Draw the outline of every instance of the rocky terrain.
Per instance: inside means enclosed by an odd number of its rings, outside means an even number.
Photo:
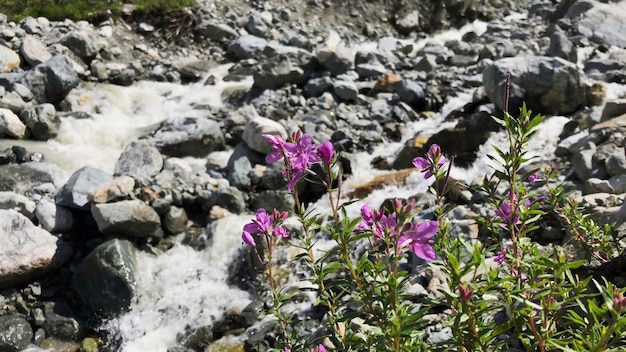
[[[489,116],[503,114],[505,74],[511,73],[511,112],[525,102],[534,112],[565,118],[554,155],[546,155],[537,162],[556,165],[577,196],[600,221],[626,222],[626,208],[621,208],[626,190],[626,40],[622,35],[626,25],[626,2],[582,0],[492,1],[451,0],[437,1],[371,0],[249,1],[199,1],[197,7],[170,17],[100,18],[98,22],[56,22],[30,17],[13,24],[0,14],[0,137],[16,145],[0,153],[0,351],[20,351],[33,346],[54,350],[117,351],[119,341],[100,329],[102,322],[129,310],[136,292],[138,251],[161,255],[179,241],[203,251],[212,236],[221,236],[211,225],[230,214],[248,214],[261,207],[294,210],[279,165],[265,165],[264,155],[272,150],[260,135],[264,132],[285,136],[298,129],[310,134],[317,143],[330,139],[343,156],[342,167],[348,178],[356,168],[353,155],[393,141],[405,144],[391,155],[370,160],[384,174],[354,188],[353,196],[365,197],[382,183],[400,182],[410,174],[411,160],[435,142],[462,167],[474,163],[481,146],[500,128]],[[212,89],[220,81],[241,82],[252,79],[252,86],[222,91],[223,107],[196,105],[191,113],[167,119],[144,132],[143,137],[129,144],[116,162],[113,173],[86,166],[65,179],[59,166],[46,161],[46,155],[23,148],[23,140],[53,141],[65,120],[94,118],[66,99],[71,90],[105,84],[130,86],[142,81],[172,82]],[[249,254],[244,249],[232,263],[229,284],[250,292],[253,302],[241,311],[229,311],[211,325],[189,327],[168,351],[265,351],[272,345],[271,325],[257,323],[262,299]],[[467,236],[479,236],[474,217],[491,212],[478,195],[466,190],[458,194],[459,209],[453,219]],[[465,105],[440,117],[453,127],[407,135],[407,124],[435,118],[445,104],[463,93],[472,95]],[[542,243],[563,244],[565,232],[548,225],[534,237]],[[458,39],[433,40],[435,31],[465,27]],[[316,201],[321,192],[312,186],[301,190],[303,200]],[[430,330],[428,339],[447,339],[441,325]],[[205,169],[198,171],[183,158],[191,156],[204,161]],[[211,75],[213,69],[231,64],[224,78]],[[432,286],[426,280],[419,291],[426,295]],[[228,335],[241,336],[235,342],[222,338]],[[426,202],[429,195],[412,194]]]

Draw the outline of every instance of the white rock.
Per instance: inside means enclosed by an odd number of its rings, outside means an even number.
[[[26,128],[25,124],[21,121],[17,115],[8,109],[0,108],[0,136],[7,136],[12,137],[18,139],[23,139],[26,134]]]
[[[278,122],[262,117],[258,117],[249,122],[246,126],[243,133],[243,139],[250,148],[260,153],[265,154],[272,152],[272,147],[262,135],[265,134],[278,135],[284,139],[288,137],[286,129]]]
[[[21,62],[19,56],[16,52],[5,46],[0,45],[0,73],[6,73],[11,72],[13,68],[19,67]]]

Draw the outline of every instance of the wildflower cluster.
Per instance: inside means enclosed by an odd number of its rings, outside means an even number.
[[[309,135],[296,132],[285,141],[278,136],[264,135],[273,148],[266,158],[268,164],[283,160],[288,188],[296,202],[295,214],[303,227],[291,234],[283,225],[288,212],[258,210],[256,218],[243,227],[242,238],[257,254],[260,261],[264,264],[274,301],[269,313],[277,318],[283,333],[275,346],[280,351],[481,351],[523,350],[528,351],[616,351],[626,345],[626,301],[623,288],[619,288],[607,278],[600,280],[579,269],[593,258],[605,262],[624,247],[619,238],[599,243],[583,233],[590,230],[594,237],[609,238],[610,228],[602,228],[585,217],[577,215],[575,203],[567,200],[562,188],[553,184],[553,171],[534,169],[522,174],[521,169],[532,160],[525,149],[544,117],[534,116],[523,107],[517,119],[506,113],[503,119],[496,119],[506,130],[509,140],[509,149],[505,151],[494,146],[496,166],[492,175],[487,176],[483,185],[474,187],[473,191],[485,196],[491,215],[476,219],[488,235],[476,242],[463,234],[451,236],[449,215],[454,205],[445,202],[452,161],[444,156],[439,145],[433,144],[425,155],[416,157],[413,164],[426,180],[435,179],[431,189],[436,195],[435,220],[425,220],[413,201],[393,200],[389,208],[373,209],[367,204],[362,205],[359,217],[350,218],[346,209],[352,200],[342,202],[340,176],[332,171],[338,156],[329,140],[316,146]],[[300,250],[296,259],[309,269],[309,281],[317,292],[316,305],[325,312],[322,329],[309,331],[304,318],[284,313],[283,306],[295,293],[285,294],[273,279],[272,254],[282,239]],[[583,259],[569,257],[562,245],[542,250],[530,239],[548,210],[563,219],[572,239],[585,245],[591,256]],[[326,187],[332,216],[324,219],[298,201],[298,183],[302,180],[321,183]],[[451,314],[441,322],[450,328],[451,336],[433,341],[428,339],[430,320],[424,317],[444,307]],[[428,284],[426,288],[439,294],[415,297],[408,292],[424,268],[442,274],[442,282]],[[324,251],[314,250],[316,236],[324,236],[334,242],[334,247]],[[261,237],[268,248],[266,259],[261,257],[258,245]],[[547,195],[537,193],[538,183],[546,184]],[[318,162],[324,171],[316,174],[310,168]]]

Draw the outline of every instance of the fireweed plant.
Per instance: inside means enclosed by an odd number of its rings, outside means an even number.
[[[534,115],[523,106],[517,119],[505,111],[503,119],[493,118],[504,127],[508,137],[508,150],[495,147],[494,169],[475,190],[494,209],[490,215],[477,220],[485,234],[480,241],[452,232],[448,214],[455,206],[445,201],[452,182],[449,175],[453,160],[447,160],[439,145],[432,145],[426,154],[415,158],[412,164],[428,179],[434,179],[430,189],[435,195],[435,220],[422,220],[416,202],[394,199],[388,209],[371,209],[368,204],[362,205],[359,218],[348,217],[346,207],[355,201],[341,201],[341,177],[337,163],[338,155],[329,141],[315,146],[310,136],[296,132],[286,140],[274,135],[264,135],[274,150],[265,158],[268,163],[282,161],[289,192],[294,196],[300,229],[290,231],[283,225],[288,213],[259,209],[254,220],[243,227],[242,239],[255,253],[269,284],[272,300],[268,314],[277,320],[280,331],[274,351],[622,351],[626,350],[626,301],[623,288],[619,288],[607,278],[595,278],[580,269],[585,265],[605,262],[623,251],[623,241],[609,225],[601,226],[582,213],[577,203],[569,199],[564,187],[557,183],[555,171],[533,169],[523,172],[531,161],[526,147],[544,118]],[[316,305],[325,312],[322,328],[311,332],[300,313],[289,313],[285,307],[299,292],[279,287],[274,254],[281,242],[296,247],[299,253],[294,260],[304,264],[309,271],[310,290],[316,291]],[[558,217],[571,240],[557,246],[540,247],[530,240],[549,212]],[[299,189],[306,182],[318,183],[326,188],[332,215],[325,219],[299,201]],[[443,274],[444,281],[421,294],[411,293],[410,288],[419,280],[415,272],[425,268]],[[429,325],[442,324],[452,332],[447,338],[429,339]],[[320,234],[335,242],[331,250],[319,251],[314,248]]]

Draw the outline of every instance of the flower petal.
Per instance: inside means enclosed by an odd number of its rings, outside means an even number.
[[[431,261],[435,260],[436,256],[436,254],[432,246],[428,244],[425,244],[413,243],[411,247],[413,253],[418,257],[422,259],[427,261]]]
[[[422,240],[426,240],[431,238],[437,233],[438,229],[438,223],[435,221],[428,221],[423,223],[418,226],[417,234],[414,236]]]
[[[415,167],[420,169],[423,170],[427,169],[431,166],[430,162],[426,159],[422,157],[417,157],[413,159],[412,163]]]

